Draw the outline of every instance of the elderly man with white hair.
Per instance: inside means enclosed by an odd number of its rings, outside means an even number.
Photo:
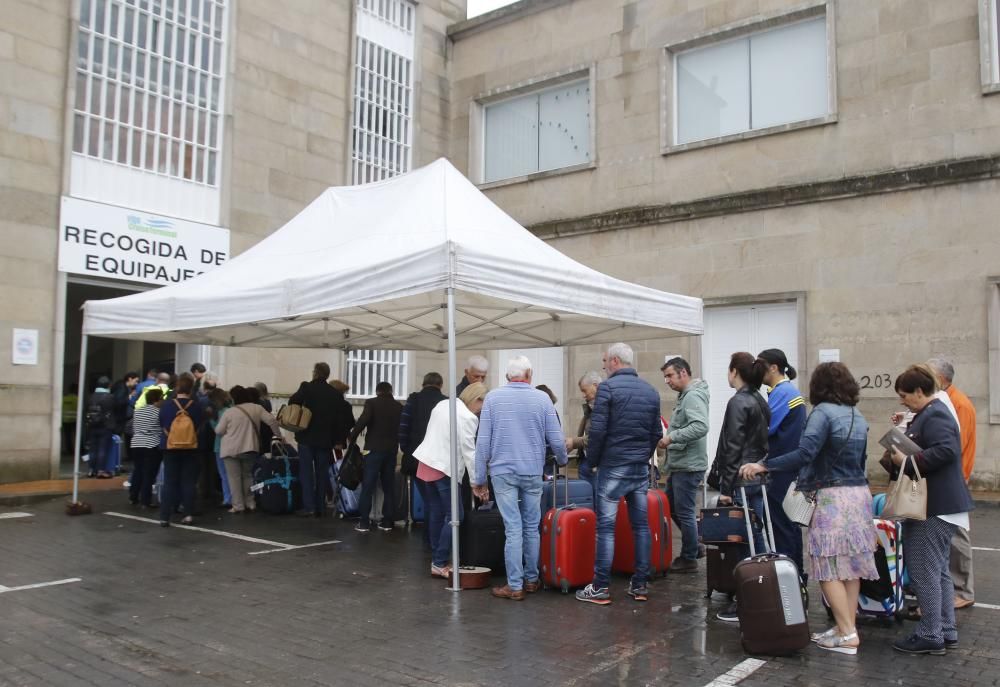
[[[474,355],[469,357],[462,381],[457,385],[456,392],[456,396],[460,396],[467,386],[473,383],[486,383],[486,378],[489,364],[486,358],[480,355]]]
[[[593,581],[575,594],[578,600],[601,605],[611,604],[609,585],[615,542],[615,529],[619,500],[625,498],[633,533],[635,552],[635,572],[629,583],[627,594],[637,601],[646,601],[651,545],[647,508],[647,493],[649,481],[649,459],[662,435],[659,394],[650,384],[639,378],[634,366],[634,353],[631,347],[623,343],[615,343],[608,348],[605,358],[605,368],[609,374],[608,379],[599,385],[591,416],[587,450],[588,463],[598,470],[595,505],[597,513],[597,546]]]
[[[508,384],[487,394],[481,413],[476,447],[475,474],[472,478],[473,492],[481,499],[488,499],[487,470],[491,478],[497,504],[504,522],[506,540],[505,557],[507,584],[492,590],[494,597],[522,601],[526,594],[540,589],[538,565],[540,510],[543,471],[547,452],[553,453],[559,466],[567,463],[565,440],[555,408],[547,394],[532,387],[531,363],[525,356],[519,356],[509,361],[506,375]]]

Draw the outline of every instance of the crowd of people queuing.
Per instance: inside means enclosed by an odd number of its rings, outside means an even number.
[[[371,531],[370,508],[376,484],[391,495],[398,458],[427,507],[426,540],[431,551],[431,575],[451,575],[451,522],[464,519],[464,497],[452,514],[451,485],[455,479],[482,502],[494,501],[504,521],[506,584],[491,591],[498,598],[520,600],[539,589],[539,529],[542,488],[549,462],[562,467],[576,453],[579,477],[591,484],[598,523],[594,580],[576,593],[577,600],[603,605],[611,603],[610,572],[619,499],[626,499],[635,542],[635,570],[626,591],[636,601],[646,601],[650,571],[646,497],[651,459],[665,453],[666,491],[682,542],[669,574],[695,573],[706,549],[698,540],[697,502],[704,480],[719,492],[717,505],[746,504],[762,521],[766,516],[763,491],[752,482],[767,472],[767,494],[775,550],[795,561],[803,581],[817,580],[835,620],[832,627],[811,637],[822,650],[855,654],[861,641],[854,621],[862,579],[878,579],[873,505],[867,477],[868,422],[858,409],[861,389],[847,367],[839,362],[818,364],[809,377],[808,404],[794,383],[797,373],[780,349],[732,354],[727,376],[734,393],[728,400],[713,461],[709,462],[709,387],[682,357],[671,358],[661,368],[665,385],[678,394],[666,431],[660,418],[660,393],[638,375],[633,348],[618,342],[604,352],[601,371],[589,371],[578,380],[584,414],[575,434],[565,433],[550,389],[532,386],[532,362],[521,355],[507,362],[505,386],[488,391],[486,358],[473,355],[456,390],[458,472],[452,474],[449,402],[440,373],[426,373],[421,388],[400,404],[388,382],[380,382],[356,421],[342,381],[330,379],[330,366],[320,362],[289,400],[312,410],[312,423],[296,434],[303,496],[302,516],[323,516],[327,505],[328,470],[333,454],[366,436],[358,532]],[[167,527],[179,507],[185,523],[193,521],[200,473],[203,487],[217,474],[224,504],[233,513],[254,511],[248,467],[280,432],[264,384],[221,390],[218,378],[198,363],[177,378],[150,369],[142,382],[133,372],[114,385],[102,376],[89,400],[87,413],[92,474],[108,477],[109,435],[126,434],[133,466],[129,496],[132,503],[152,508],[152,486],[163,463],[160,522]],[[902,652],[940,654],[959,642],[954,610],[974,604],[969,512],[974,508],[967,486],[975,457],[975,409],[954,383],[954,366],[939,357],[908,368],[896,378],[894,388],[906,410],[886,419],[904,430],[921,450],[911,456],[887,450],[879,461],[894,479],[901,470],[924,477],[928,486],[927,520],[906,522],[906,565],[919,607],[917,630],[893,643]],[[806,535],[784,512],[781,502],[792,484],[815,497],[815,511]],[[392,498],[385,498],[378,530],[393,529]],[[736,604],[716,614],[721,621],[739,622]]]

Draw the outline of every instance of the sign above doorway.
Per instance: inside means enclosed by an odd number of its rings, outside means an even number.
[[[64,196],[61,205],[59,237],[59,270],[63,272],[160,285],[182,282],[223,264],[229,258],[230,234],[228,229],[169,217],[154,215],[136,210]]]

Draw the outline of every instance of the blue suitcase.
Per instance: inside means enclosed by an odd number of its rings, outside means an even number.
[[[577,507],[595,510],[594,501],[594,490],[589,481],[581,479],[568,479],[568,486],[568,503]],[[556,479],[544,481],[540,509],[543,515],[555,507],[554,494],[555,485],[559,481],[567,479],[559,475]],[[560,488],[565,489],[565,485]]]
[[[410,492],[412,500],[411,501],[411,518],[413,522],[425,522],[425,507],[420,489],[411,487]]]
[[[731,544],[738,543],[747,544],[747,526],[742,508],[736,505],[713,508],[704,508],[699,511],[697,518],[697,524],[700,541],[705,544]],[[755,515],[751,510],[751,522],[754,530],[759,531],[761,526]]]

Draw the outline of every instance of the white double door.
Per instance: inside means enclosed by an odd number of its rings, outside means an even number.
[[[705,332],[702,341],[702,373],[710,388],[710,422],[708,438],[708,455],[710,464],[714,457],[727,403],[735,392],[728,384],[728,372],[731,355],[736,352],[745,351],[755,356],[765,349],[778,348],[785,352],[790,365],[798,369],[798,321],[797,306],[794,302],[745,306],[708,307],[704,312]]]

